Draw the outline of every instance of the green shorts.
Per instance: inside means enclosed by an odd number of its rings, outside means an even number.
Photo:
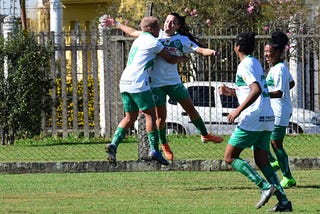
[[[285,136],[286,132],[286,128],[288,127],[283,126],[275,125],[270,138],[272,140],[283,140]]]
[[[228,143],[235,147],[238,147],[243,149],[251,147],[254,151],[255,148],[259,148],[263,150],[268,151],[270,150],[270,139],[271,131],[247,131],[242,129],[238,127],[237,126],[230,138]]]
[[[155,106],[155,104],[152,98],[152,95],[150,91],[144,91],[146,92],[136,93],[129,93],[125,92],[121,93],[123,106],[125,112],[136,112],[140,110],[146,110],[150,108],[154,108]]]
[[[155,88],[152,88],[151,91],[153,95],[153,99],[157,107],[158,106],[163,106],[166,104],[166,100],[167,96],[168,95],[172,101],[177,102],[181,100],[183,100],[190,96],[188,91],[182,83],[180,83],[180,84],[164,86]]]

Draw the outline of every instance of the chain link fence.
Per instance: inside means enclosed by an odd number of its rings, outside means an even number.
[[[17,142],[13,145],[3,145],[0,149],[0,162],[39,161],[70,161],[105,160],[104,146],[111,138],[119,122],[123,118],[124,114],[118,85],[120,77],[125,66],[129,50],[133,39],[126,37],[119,31],[113,29],[100,32],[78,32],[62,33],[59,44],[51,43],[55,48],[55,52],[51,59],[50,75],[53,85],[50,95],[54,101],[51,114],[44,115],[42,125],[42,136],[52,140],[48,143],[31,139]],[[234,83],[238,60],[233,51],[233,39],[237,35],[238,31],[215,31],[200,39],[203,45],[219,51],[220,57],[205,57],[192,54],[188,63],[179,65],[181,78],[188,88],[196,107],[206,124],[209,132],[223,136],[227,140],[235,126],[226,122],[226,115],[232,108],[234,100],[226,100],[216,93],[216,88],[223,82]],[[295,107],[285,143],[290,148],[289,157],[319,157],[318,152],[311,149],[306,151],[303,145],[312,146],[319,142],[320,124],[318,113],[319,109],[319,35],[295,35],[291,37],[292,46],[287,55],[288,64],[296,83],[291,95]],[[196,135],[195,130],[189,118],[179,105],[168,101],[168,131],[170,144],[175,153],[175,159],[222,159],[225,145],[200,144],[200,136]],[[138,152],[138,141],[143,141],[141,136],[137,137],[138,125],[128,131],[128,138],[119,146],[118,160],[132,160],[143,159]],[[267,73],[268,68],[263,55],[264,46],[269,37],[268,35],[257,35],[256,50],[254,54],[261,62]],[[39,42],[56,41],[53,34],[41,34]]]

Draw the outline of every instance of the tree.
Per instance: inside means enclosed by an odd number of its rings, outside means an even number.
[[[305,0],[226,0],[168,0],[153,0],[153,15],[158,17],[162,24],[168,13],[176,12],[182,15],[186,16],[186,22],[200,35],[207,34],[211,34],[211,31],[198,29],[209,29],[214,30],[223,28],[226,29],[253,30],[257,32],[263,32],[267,33],[271,30],[279,28],[286,31],[288,30],[289,26],[295,16],[299,24],[300,31],[304,31],[318,28],[317,21],[319,24],[319,16],[312,15],[310,5],[305,4]],[[127,21],[132,26],[137,26],[142,18],[139,16],[135,16],[134,12],[135,10],[131,8],[121,8],[121,10],[113,10],[111,15]],[[314,19],[314,24],[310,27],[310,19]],[[117,13],[114,11],[120,11]]]

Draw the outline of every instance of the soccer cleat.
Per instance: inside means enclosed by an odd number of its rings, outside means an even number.
[[[278,203],[272,208],[268,211],[271,212],[291,212],[293,211],[291,201],[287,201],[289,202],[285,205]]]
[[[276,190],[276,189],[272,184],[271,187],[269,189],[263,190],[261,192],[261,197],[259,201],[256,205],[256,209],[258,209],[265,205],[269,200],[272,196]]]
[[[173,160],[173,152],[172,152],[168,143],[168,142],[166,143],[161,145],[162,149],[162,150],[164,153],[165,157],[169,160]]]
[[[210,134],[208,134],[204,136],[202,134],[201,137],[201,141],[204,143],[208,143],[206,142],[212,141],[214,143],[221,143],[223,141],[223,137],[222,139],[221,137]]]
[[[280,167],[278,161],[279,160],[274,160],[276,161],[270,162],[270,164],[275,171],[277,171]]]
[[[295,186],[296,186],[296,182],[294,178],[288,179],[290,178],[284,177],[283,178],[280,183],[283,188],[289,188]]]
[[[110,163],[116,163],[116,146],[112,144],[106,144],[106,152],[108,157],[107,158]]]
[[[169,165],[169,162],[165,159],[163,157],[161,153],[161,152],[153,150],[149,153],[149,156],[151,160],[155,160],[159,162],[160,164],[165,165]]]

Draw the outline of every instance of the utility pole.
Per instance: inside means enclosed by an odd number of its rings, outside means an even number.
[[[22,27],[22,31],[25,31],[23,32],[27,31],[26,15],[26,7],[25,0],[20,0],[20,7],[21,19]]]

